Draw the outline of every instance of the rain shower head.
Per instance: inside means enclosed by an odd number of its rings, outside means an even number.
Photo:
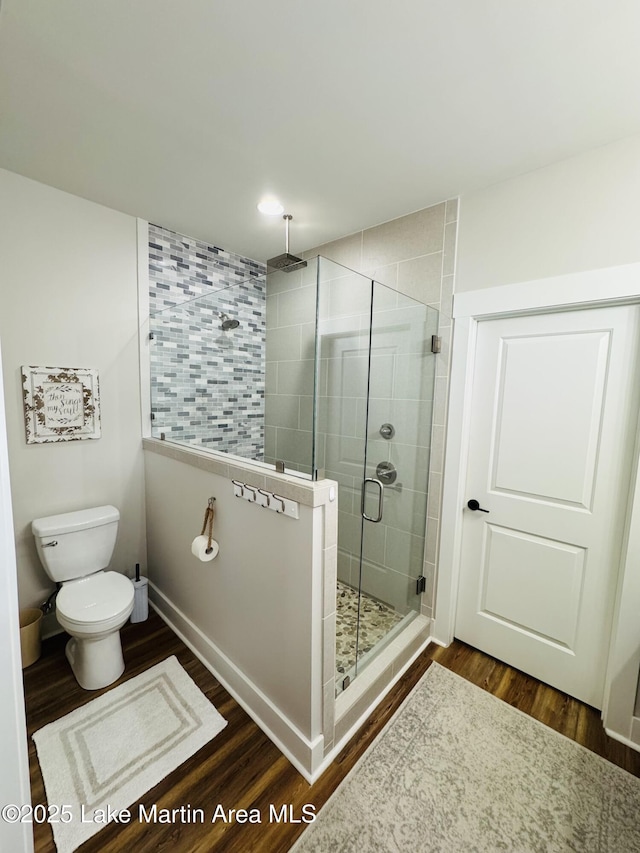
[[[267,260],[267,270],[290,272],[307,267],[308,262],[294,255],[289,252],[289,224],[293,217],[289,214],[285,214],[283,218],[286,224],[285,243],[285,252],[273,258]]]
[[[231,330],[237,328],[240,324],[238,320],[230,318],[226,313],[220,311],[219,316],[221,320],[221,330],[226,331]]]
[[[267,263],[267,268],[274,271],[279,270],[286,272],[291,272],[295,270],[303,268],[307,266],[307,261],[304,260],[288,252],[282,254],[268,260]]]

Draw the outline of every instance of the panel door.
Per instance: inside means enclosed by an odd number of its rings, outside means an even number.
[[[638,406],[637,375],[639,307],[620,306],[479,322],[473,383],[466,498],[478,502],[480,509],[464,508],[461,568],[455,632],[460,639],[597,708],[601,706],[627,500]]]

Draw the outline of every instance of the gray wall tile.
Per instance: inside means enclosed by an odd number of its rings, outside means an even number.
[[[363,231],[363,252],[362,263],[364,269],[382,266],[442,250],[445,213],[445,204],[442,203]]]
[[[209,447],[260,461],[264,453],[264,415],[266,290],[263,265],[166,229],[149,224],[149,274],[150,328],[154,336],[151,346],[151,405],[154,416],[152,434],[159,437],[163,432],[168,439]],[[241,321],[238,329],[222,332],[219,311]]]

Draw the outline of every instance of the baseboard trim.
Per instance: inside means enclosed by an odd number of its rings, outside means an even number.
[[[307,781],[311,784],[318,778],[321,772],[324,737],[320,735],[311,741],[293,725],[260,689],[244,675],[230,659],[183,613],[153,583],[149,582],[150,604],[163,620],[218,680]]]
[[[636,751],[640,752],[640,744],[635,742],[628,738],[623,736],[611,729],[604,727],[605,733],[613,739]]]

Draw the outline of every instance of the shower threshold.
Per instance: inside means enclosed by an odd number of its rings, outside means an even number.
[[[336,653],[336,695],[342,691],[345,678],[352,679],[372,660],[407,627],[417,614],[414,610],[404,616],[389,605],[362,592],[359,606],[359,592],[348,585],[338,581],[337,586]],[[356,645],[359,629],[358,658],[356,668]],[[361,616],[358,626],[358,611]]]

